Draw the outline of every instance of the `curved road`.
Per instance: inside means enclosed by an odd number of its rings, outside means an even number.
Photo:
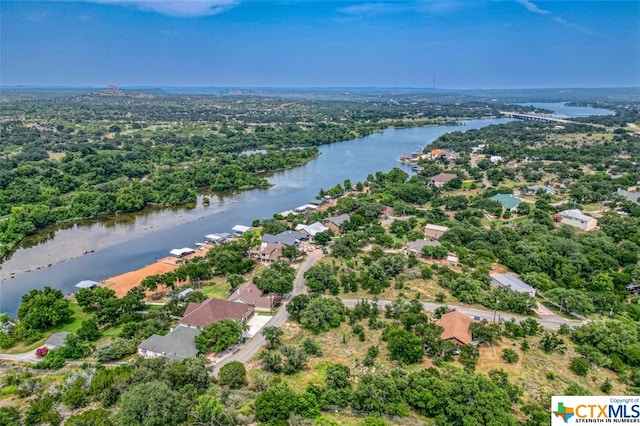
[[[234,353],[232,353],[214,364],[213,373],[217,373],[222,366],[231,361],[239,361],[245,364],[259,352],[266,343],[265,339],[260,331],[238,350]],[[305,280],[303,274],[321,258],[324,256],[320,250],[307,256],[305,260],[299,265],[294,283],[294,287],[291,296],[295,296],[306,292]],[[271,326],[280,327],[288,320],[289,316],[284,305],[269,321],[265,326]]]
[[[520,322],[530,317],[497,311],[479,309],[466,306],[426,302],[422,303],[424,310],[432,312],[443,305],[467,315],[490,321],[497,320],[513,320]],[[232,361],[238,361],[246,364],[259,352],[266,343],[264,336],[259,332],[238,349],[214,363],[213,371],[215,375],[222,366]],[[291,296],[302,294],[306,293],[306,281],[302,275],[319,260],[323,257],[323,253],[318,251],[307,256],[305,260],[298,267],[293,289]],[[557,315],[543,315],[536,319],[543,327],[556,330],[563,324],[572,327],[581,325],[587,322],[566,319]],[[17,362],[30,362],[35,363],[39,361],[33,352],[13,355],[5,354],[0,354],[0,360],[7,360]],[[264,326],[270,326],[280,327],[288,320],[289,315],[284,306]],[[359,300],[343,300],[345,307],[353,307]],[[377,301],[379,306],[391,305],[392,301]]]

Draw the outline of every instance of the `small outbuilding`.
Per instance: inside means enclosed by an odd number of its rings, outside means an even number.
[[[590,216],[583,214],[580,210],[576,209],[572,209],[559,212],[556,216],[561,218],[561,223],[569,225],[575,228],[580,229],[585,231],[589,231],[597,227],[598,223],[596,219]]]
[[[424,229],[425,239],[434,240],[438,240],[442,235],[450,230],[450,228],[446,226],[437,225],[433,224],[427,224]]]
[[[495,287],[506,288],[512,291],[524,293],[528,293],[531,297],[535,297],[536,293],[536,289],[527,284],[514,275],[512,274],[496,274],[491,276],[491,284]]]
[[[59,332],[53,334],[46,340],[45,345],[49,350],[65,346],[66,342],[66,339],[69,334],[68,332]]]
[[[99,283],[97,281],[89,280],[83,280],[76,284],[75,287],[78,288],[82,289],[84,288],[93,289],[97,287]]]
[[[185,247],[177,249],[172,249],[170,252],[171,255],[177,257],[177,258],[181,258],[187,255],[189,255],[195,253],[195,250],[191,248]]]

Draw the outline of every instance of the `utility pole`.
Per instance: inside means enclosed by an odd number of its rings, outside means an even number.
[[[497,310],[499,301],[496,297],[495,309],[494,310],[493,322],[495,323],[496,321]]]

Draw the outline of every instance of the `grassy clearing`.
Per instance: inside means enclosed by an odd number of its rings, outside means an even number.
[[[206,297],[210,298],[221,299],[225,300],[229,295],[230,289],[230,285],[227,283],[217,283],[212,285],[204,287],[197,290],[202,292]]]
[[[44,345],[45,342],[52,334],[60,332],[76,333],[80,329],[82,321],[91,316],[91,314],[84,313],[79,305],[73,301],[71,301],[70,306],[73,312],[72,316],[67,320],[59,324],[43,333],[43,337],[39,340],[29,345],[20,342],[13,347],[4,351],[5,353],[12,354],[17,354],[32,351]]]

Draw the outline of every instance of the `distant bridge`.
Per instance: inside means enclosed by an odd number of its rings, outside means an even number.
[[[507,112],[501,111],[500,113],[505,117],[528,121],[547,122],[570,123],[575,123],[569,120],[558,118],[554,116],[550,115],[538,114],[527,114],[515,112]]]

